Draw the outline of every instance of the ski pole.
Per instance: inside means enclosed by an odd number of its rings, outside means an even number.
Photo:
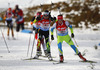
[[[42,6],[44,5],[40,4],[41,8],[41,13],[42,11]]]
[[[31,38],[31,34],[30,33],[29,41],[27,53],[27,57],[28,57],[30,45]]]
[[[5,44],[8,51],[9,54],[10,52],[8,46],[3,33],[2,30],[1,31]]]
[[[49,44],[51,45],[51,42],[54,40],[51,40]]]
[[[34,38],[32,48],[31,53],[31,57],[32,59],[33,49],[35,41],[35,32],[34,34]]]
[[[51,2],[50,13],[51,14],[52,7],[54,4],[54,2],[53,4],[51,0]]]
[[[8,7],[10,7],[10,3],[8,3]]]
[[[58,6],[59,14],[61,14],[60,10],[60,6],[59,8]]]
[[[73,38],[74,41],[77,46],[78,47],[79,47],[75,39]]]

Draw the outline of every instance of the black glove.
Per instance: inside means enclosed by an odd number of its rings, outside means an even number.
[[[56,17],[53,17],[54,22],[56,19]]]
[[[33,29],[35,32],[36,29],[33,25]]]
[[[35,19],[37,20],[41,20],[41,17],[39,16]]]
[[[74,34],[72,32],[71,37],[74,38]]]
[[[33,22],[35,20],[35,16],[34,16],[31,21]]]
[[[54,40],[54,38],[52,34],[51,36],[51,40]]]

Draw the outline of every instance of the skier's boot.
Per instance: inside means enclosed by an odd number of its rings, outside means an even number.
[[[83,61],[87,61],[86,58],[83,57],[79,51],[78,55]]]
[[[34,59],[38,59],[40,57],[36,54],[34,58]]]
[[[60,55],[60,61],[58,62],[63,63],[64,60],[63,55]]]
[[[42,55],[42,52],[41,51],[37,51],[37,55],[40,56]]]
[[[41,57],[42,52],[41,51],[37,51],[36,55],[35,55],[34,59],[38,59],[39,57],[40,55]]]
[[[53,60],[51,56],[51,53],[48,53],[47,56],[50,62],[51,61]]]
[[[48,54],[47,50],[44,50],[44,53],[47,58]]]

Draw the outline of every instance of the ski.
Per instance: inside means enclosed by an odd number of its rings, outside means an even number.
[[[39,56],[42,57],[49,58],[47,56],[43,55]],[[56,58],[56,56],[52,56],[52,58]]]
[[[15,38],[6,38],[9,40],[18,40]]]
[[[24,59],[21,60],[42,60],[44,59],[36,58],[28,58]]]
[[[53,62],[54,65],[59,64],[64,64],[68,62]]]
[[[24,60],[41,60],[50,61],[57,62],[59,61],[53,60],[45,59],[41,58],[37,58],[34,57],[32,58],[21,59]]]
[[[92,63],[98,63],[96,61],[88,60],[84,61],[78,61],[81,62]]]

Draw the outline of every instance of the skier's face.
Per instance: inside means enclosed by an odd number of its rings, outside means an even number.
[[[16,12],[17,14],[19,10],[17,8]]]
[[[11,10],[8,10],[9,13],[11,13]]]
[[[61,20],[60,18],[58,21],[59,24],[62,24],[63,22],[62,18]]]
[[[44,19],[48,19],[49,17],[49,15],[43,15],[44,17]]]

